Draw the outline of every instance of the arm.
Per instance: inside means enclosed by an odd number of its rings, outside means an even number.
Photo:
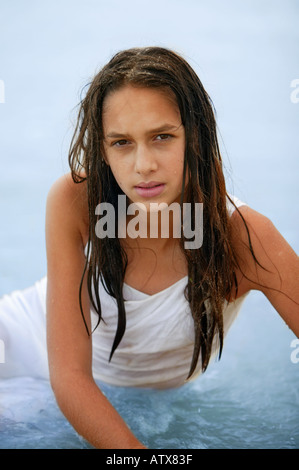
[[[297,255],[268,218],[246,206],[242,206],[240,210],[248,226],[254,253],[258,261],[265,269],[264,269],[255,262],[249,249],[248,238],[244,225],[237,211],[233,214],[233,222],[234,244],[240,266],[244,276],[240,275],[240,288],[243,293],[252,289],[261,291],[266,296],[273,306],[293,332],[299,337],[299,259]]]
[[[86,219],[87,210],[84,183],[78,184],[73,183],[72,178],[68,175],[59,179],[50,190],[47,202],[46,227],[46,237],[48,272],[47,303],[47,336],[50,376],[51,384],[59,406],[66,417],[79,434],[97,448],[144,448],[131,432],[123,420],[102,393],[93,379],[92,374],[92,350],[91,339],[87,334],[82,318],[79,305],[79,287],[85,261],[84,248],[88,223]],[[82,300],[87,324],[90,324],[89,298],[86,283],[83,287]]]

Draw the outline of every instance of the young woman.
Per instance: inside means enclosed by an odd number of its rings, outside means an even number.
[[[51,189],[47,200],[46,233],[48,269],[47,278],[29,290],[3,299],[0,308],[0,333],[7,347],[5,364],[0,365],[2,377],[19,374],[49,376],[59,407],[76,430],[96,448],[144,448],[102,393],[95,380],[122,386],[167,388],[180,386],[206,369],[212,356],[221,354],[223,339],[249,291],[255,289],[261,290],[295,334],[299,336],[299,268],[298,257],[269,220],[237,199],[227,194],[218,145],[212,104],[197,75],[183,58],[168,49],[153,47],[127,50],[119,53],[95,76],[81,105],[78,120],[69,155],[71,173],[60,178]],[[194,238],[202,231],[202,244],[190,246],[186,225],[193,228]],[[163,235],[164,212],[169,216],[168,235]],[[30,343],[24,355],[24,340],[15,339],[23,334]],[[187,214],[190,220],[183,219],[183,211],[187,204],[192,208]],[[137,223],[132,205],[141,209]],[[198,220],[197,207],[203,207],[203,218]],[[180,209],[176,215],[166,209],[172,206]],[[146,225],[144,237],[139,234],[143,221]],[[26,313],[17,312],[20,300]],[[158,217],[153,237],[153,215]],[[45,316],[47,320],[47,351],[45,336]],[[173,228],[181,229],[179,238]]]

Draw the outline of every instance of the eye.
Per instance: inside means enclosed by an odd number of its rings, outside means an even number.
[[[160,134],[156,136],[156,140],[160,141],[164,141],[168,140],[172,138],[172,135],[168,134]]]
[[[119,140],[115,142],[112,143],[112,146],[118,147],[122,147],[128,144],[129,142],[128,140],[122,139],[120,140]]]

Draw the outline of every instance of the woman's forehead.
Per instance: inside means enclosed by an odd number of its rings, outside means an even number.
[[[104,101],[103,110],[103,123],[107,131],[112,132],[115,127],[127,124],[133,125],[144,124],[150,125],[156,128],[170,126],[176,127],[181,123],[180,112],[174,94],[159,88],[138,87],[127,85],[108,95]]]

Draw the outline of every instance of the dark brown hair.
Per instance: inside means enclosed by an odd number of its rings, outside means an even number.
[[[122,291],[127,262],[127,256],[118,238],[110,238],[98,239],[95,233],[95,227],[99,217],[95,215],[95,207],[102,202],[111,202],[117,211],[118,195],[123,194],[105,160],[103,141],[104,137],[102,119],[103,103],[108,94],[128,84],[136,86],[168,89],[175,95],[185,130],[186,141],[185,154],[185,171],[188,176],[188,185],[181,190],[185,201],[193,203],[202,202],[204,207],[203,230],[204,235],[202,248],[189,250],[183,249],[183,238],[180,245],[185,254],[188,266],[188,283],[185,292],[194,319],[195,335],[194,351],[189,373],[189,377],[193,374],[200,356],[203,371],[207,368],[210,358],[213,338],[218,335],[220,357],[223,345],[223,307],[225,299],[229,299],[234,288],[237,292],[237,283],[235,273],[236,261],[232,247],[230,221],[227,209],[227,193],[218,143],[213,105],[196,73],[182,57],[170,50],[158,47],[128,49],[118,53],[97,74],[92,81],[85,96],[80,105],[79,115],[69,154],[69,162],[74,182],[87,181],[89,212],[89,237],[87,261],[82,279],[87,272],[88,289],[92,304],[99,316],[99,322],[102,318],[101,306],[97,287],[101,280],[107,292],[116,299],[118,307],[118,325],[111,351],[110,360],[125,333],[126,323],[125,307]],[[82,168],[85,174],[83,178],[81,172]]]

